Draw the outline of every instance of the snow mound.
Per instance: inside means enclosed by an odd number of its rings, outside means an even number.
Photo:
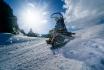
[[[85,39],[78,38],[72,41],[65,45],[67,46],[63,47],[63,53],[62,53],[64,57],[71,59],[73,59],[78,60],[83,62],[92,70],[104,70],[104,39],[100,38],[97,38]]]
[[[76,39],[73,40],[66,44],[62,49],[63,51],[61,52],[64,57],[70,59],[74,59],[82,62],[85,63],[86,66],[88,66],[88,69],[85,70],[104,70],[104,16],[100,16],[95,19],[94,17],[93,20],[91,19],[86,20],[88,21],[83,20],[82,19],[83,23],[80,23],[83,28],[84,29],[76,31]],[[91,22],[91,26],[90,24]]]

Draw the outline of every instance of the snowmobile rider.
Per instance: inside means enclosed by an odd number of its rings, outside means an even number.
[[[51,37],[50,36],[49,40],[51,43],[55,40],[56,36],[58,36],[60,34],[66,33],[67,31],[67,29],[65,25],[63,15],[60,13],[56,13],[52,14],[52,16],[56,14],[60,15],[60,17],[56,17],[58,16],[54,17],[56,22],[55,28],[52,30]]]
[[[66,32],[67,32],[67,31],[64,21],[63,15],[60,13],[56,13],[62,15],[60,17],[56,17],[55,19],[56,23],[54,30],[57,32],[62,32],[60,33]]]

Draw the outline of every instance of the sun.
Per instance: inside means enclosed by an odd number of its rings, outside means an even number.
[[[29,26],[33,25],[31,26],[36,25],[40,25],[44,23],[44,21],[46,21],[44,13],[46,13],[36,9],[35,10],[31,9],[27,9],[25,12],[24,16],[24,20],[27,21],[25,22],[31,25]]]
[[[30,6],[24,9],[21,14],[21,18],[23,23],[27,26],[29,27],[27,28],[31,28],[34,32],[38,32],[42,29],[43,25],[44,25],[48,22],[47,17],[47,13],[49,13],[42,8],[34,7],[33,3],[32,5],[31,3]]]

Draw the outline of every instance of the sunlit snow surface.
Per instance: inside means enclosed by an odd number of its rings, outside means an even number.
[[[63,48],[55,50],[53,51],[56,52],[55,56],[50,48],[51,46],[46,44],[46,41],[45,43],[46,38],[42,38],[28,37],[19,35],[15,36],[10,34],[5,33],[7,34],[0,34],[0,70],[104,70],[104,37],[96,37],[89,38],[89,37],[85,39],[81,38],[80,36],[76,36],[76,39],[73,40],[66,44]]]

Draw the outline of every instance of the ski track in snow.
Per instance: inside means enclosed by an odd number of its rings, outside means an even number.
[[[53,50],[50,49],[51,46],[46,44],[45,40],[47,39],[45,38],[33,38],[21,36],[11,36],[6,42],[5,40],[1,42],[0,43],[4,42],[0,46],[0,70],[104,70],[104,43],[103,39],[98,38],[90,39],[78,39],[78,38],[73,40],[68,43],[62,48],[57,49]],[[9,36],[5,34],[2,36],[0,36],[1,40],[2,39],[4,38],[2,37]],[[12,43],[10,42],[12,39]],[[54,52],[55,54],[55,55],[53,54]],[[6,45],[4,44],[7,43]]]
[[[63,57],[60,53],[62,52],[59,52],[55,55],[53,55],[53,53],[50,49],[51,46],[46,44],[45,41],[47,39],[43,38],[33,38],[21,36],[22,37],[18,36],[12,36],[6,41],[4,40],[4,42],[2,41],[0,46],[0,70],[74,70],[78,69],[76,70],[81,70],[81,69],[83,66],[84,65],[83,62],[71,59],[71,60],[68,59]],[[5,34],[1,36],[0,35],[1,40],[5,38],[2,37],[9,36]],[[11,40],[12,38],[12,43],[10,42]],[[7,43],[6,45],[4,44]],[[3,45],[2,43],[3,42]],[[77,67],[74,67],[75,66]]]

